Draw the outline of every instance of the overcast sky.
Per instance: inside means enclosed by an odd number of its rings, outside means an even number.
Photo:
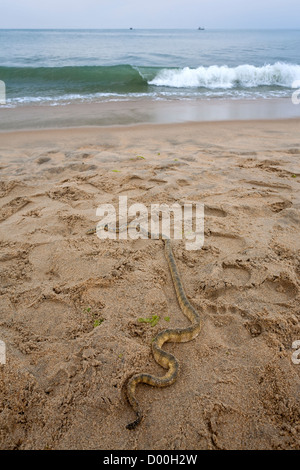
[[[300,28],[300,0],[250,0],[246,2],[241,0],[108,0],[0,0],[0,28],[152,28],[196,28],[200,26],[211,28]]]

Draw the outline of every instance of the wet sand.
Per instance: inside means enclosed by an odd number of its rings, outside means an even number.
[[[60,106],[34,105],[34,106],[0,107],[0,131],[38,129],[53,129],[95,126],[117,126],[147,124],[168,124],[198,122],[209,122],[233,120],[240,120],[300,119],[300,106],[294,105],[291,98],[281,98],[279,99],[269,99],[243,100],[223,99],[201,100],[159,100],[155,101],[142,99],[93,103],[77,103]]]
[[[6,365],[0,365],[0,449],[300,449],[300,365],[292,362],[293,342],[300,339],[299,310],[300,269],[300,197],[299,193],[300,121],[296,120],[216,122],[12,132],[0,134],[1,176],[0,339],[6,343]],[[137,202],[145,204],[198,202],[205,204],[205,240],[202,250],[187,252],[183,241],[174,240],[173,249],[189,300],[201,315],[203,328],[196,340],[182,344],[166,344],[164,348],[175,355],[182,367],[175,385],[162,389],[141,385],[136,394],[146,416],[140,426],[131,432],[124,428],[134,416],[125,399],[122,387],[127,377],[135,372],[164,373],[151,356],[151,340],[160,329],[189,325],[177,303],[161,240],[101,240],[84,232],[97,223],[96,208],[103,203],[117,204],[120,195],[128,197],[128,205]],[[148,318],[159,315],[156,326],[138,321],[140,317]]]

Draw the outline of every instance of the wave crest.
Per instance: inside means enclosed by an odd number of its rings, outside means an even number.
[[[203,87],[212,89],[217,88],[229,89],[236,87],[249,88],[261,86],[280,86],[292,88],[294,80],[300,80],[300,65],[288,64],[278,62],[272,65],[268,64],[260,67],[246,64],[235,67],[219,66],[200,67],[193,69],[186,67],[182,69],[163,69],[147,84],[158,86],[178,88],[184,88]]]

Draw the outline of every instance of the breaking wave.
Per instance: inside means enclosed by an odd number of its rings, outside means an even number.
[[[279,86],[293,88],[293,82],[300,79],[300,65],[289,64],[278,62],[272,65],[268,64],[260,67],[244,64],[236,67],[220,66],[199,67],[194,69],[187,67],[180,69],[161,69],[153,80],[148,81],[148,84],[162,87],[183,88],[197,88],[202,87],[212,89],[220,88],[224,89],[228,89],[236,87],[243,88],[251,88],[263,86]]]

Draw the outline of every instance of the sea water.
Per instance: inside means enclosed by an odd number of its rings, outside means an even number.
[[[111,101],[134,101],[139,100],[162,101],[187,100],[249,100],[291,97],[296,82],[300,80],[300,30],[162,30],[0,30],[0,80],[6,84],[6,107],[14,108],[29,105],[57,106],[75,103],[95,103]]]

